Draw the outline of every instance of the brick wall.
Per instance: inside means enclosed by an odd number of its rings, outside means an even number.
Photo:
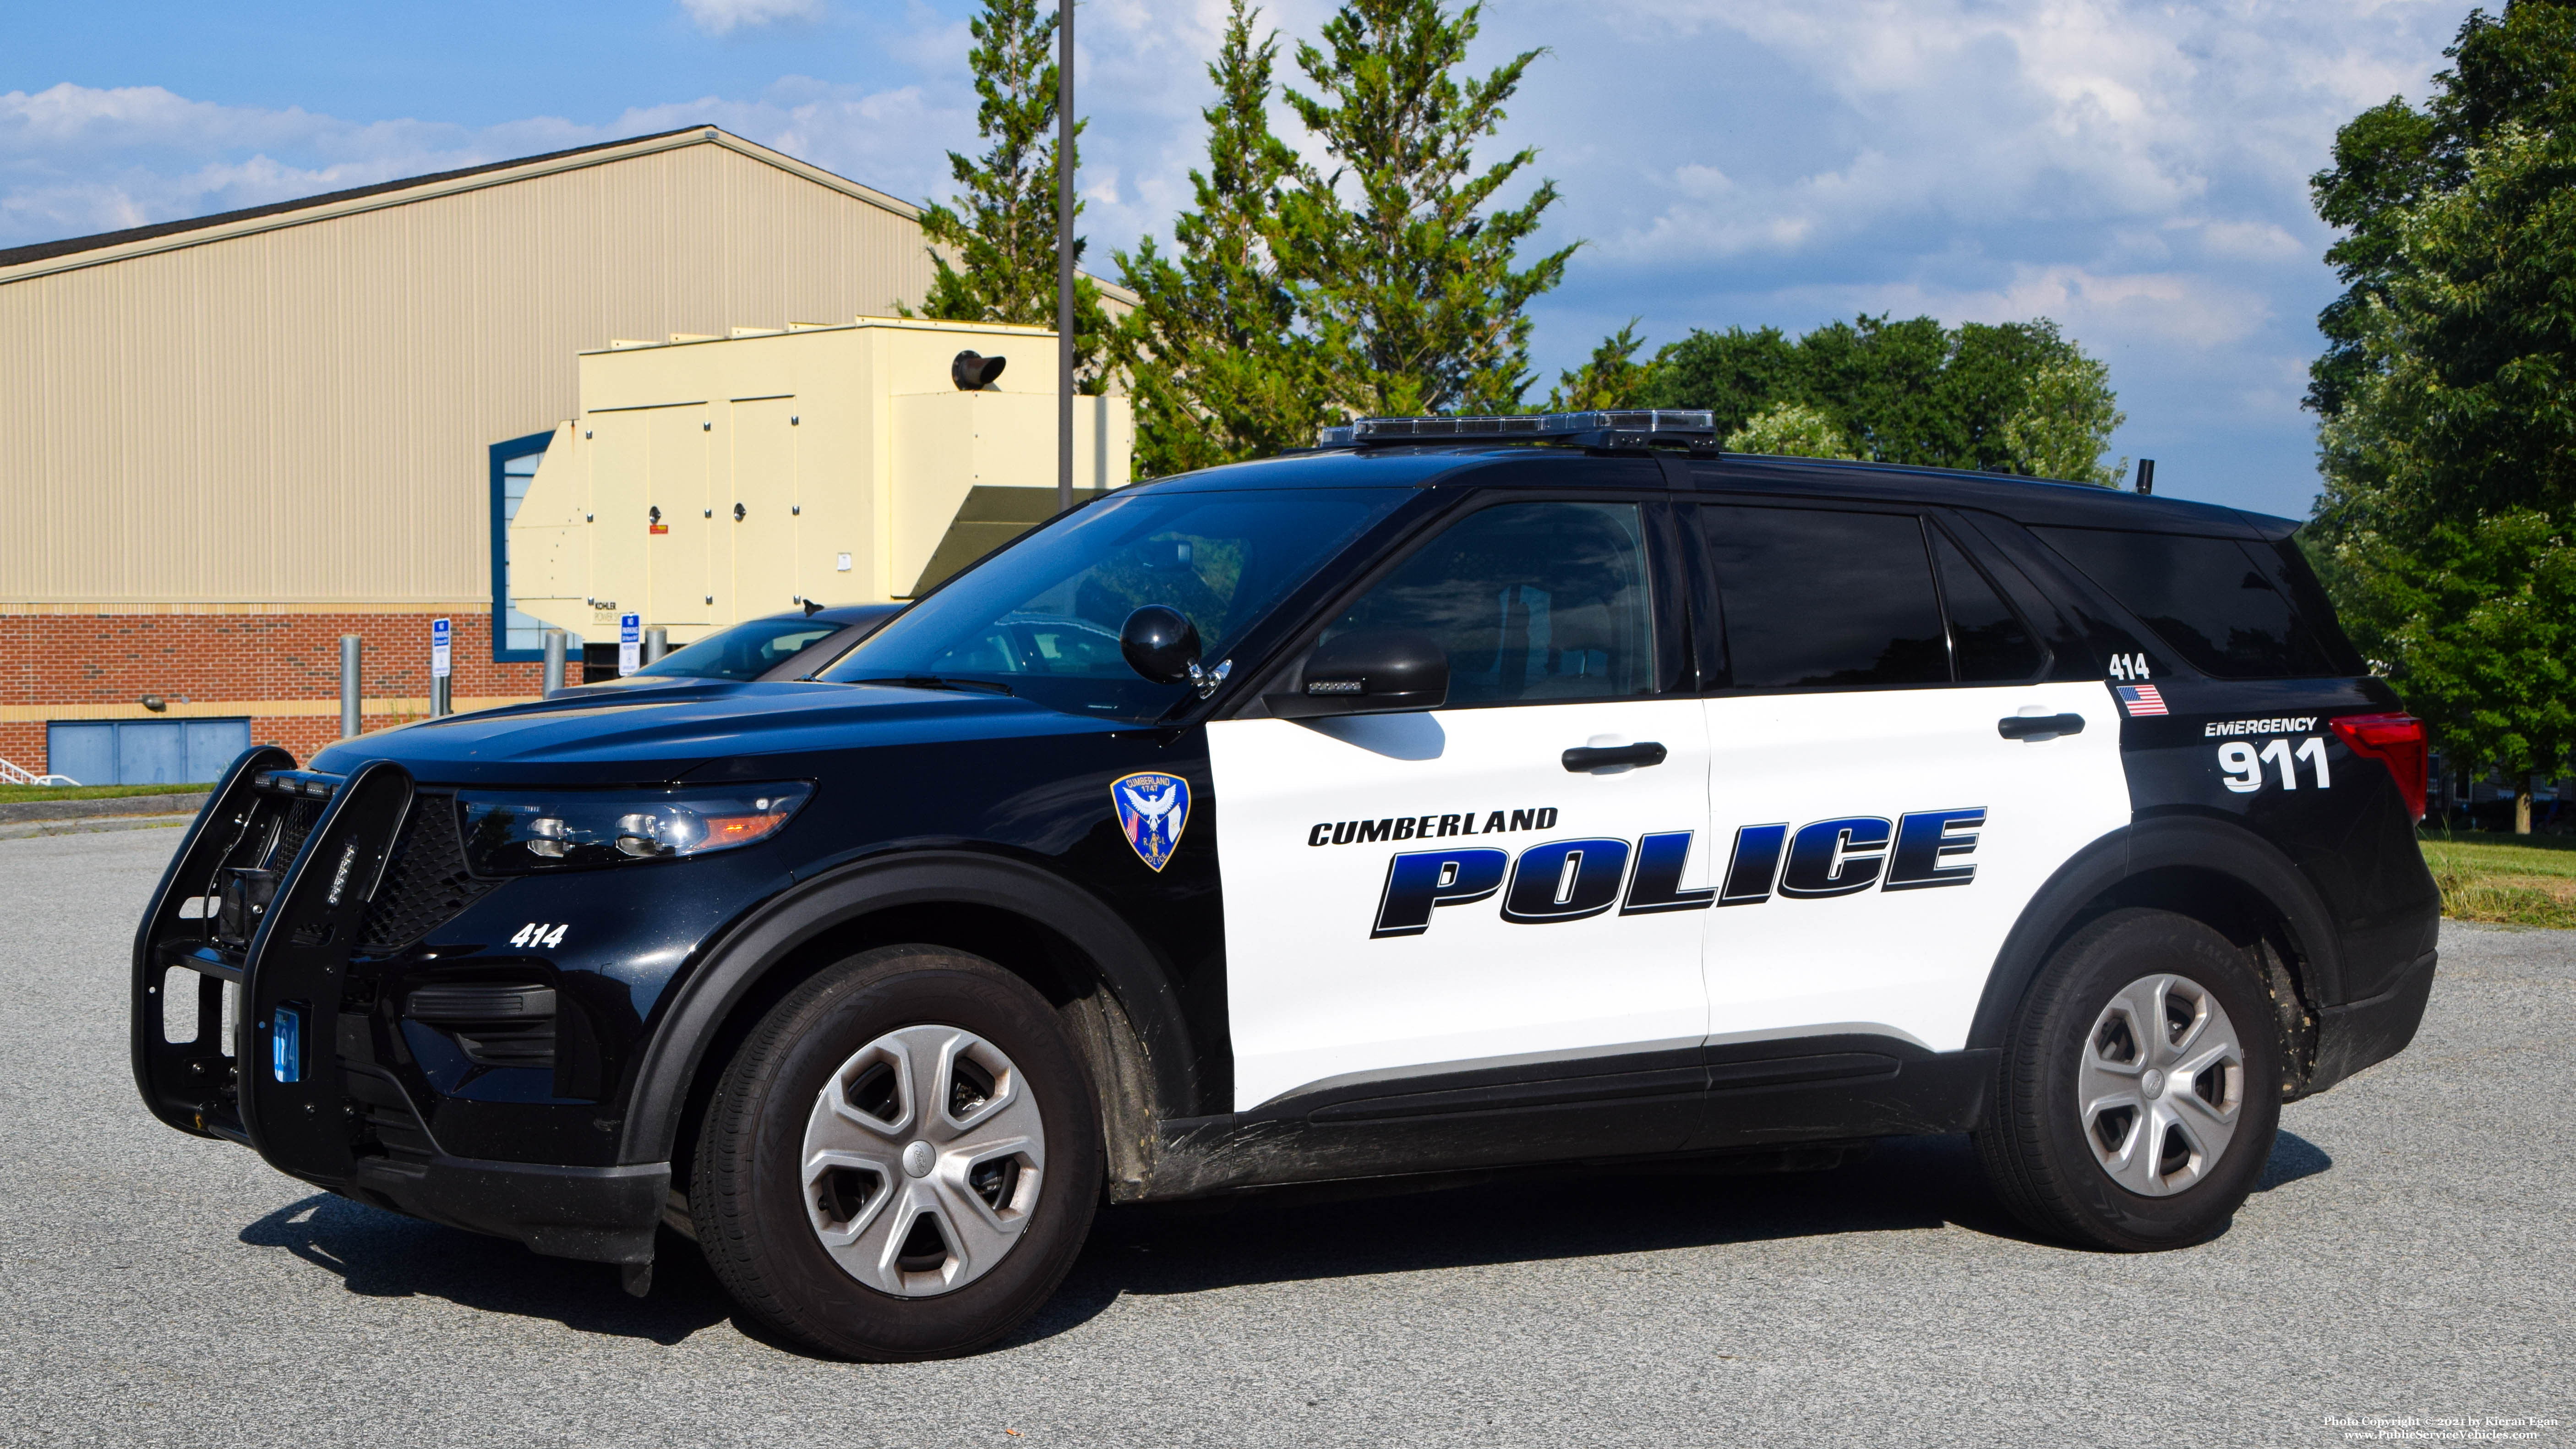
[[[47,719],[81,718],[141,719],[248,715],[254,743],[278,743],[302,760],[338,736],[339,640],[352,632],[364,640],[360,680],[365,699],[418,701],[398,714],[370,707],[362,717],[370,732],[419,716],[430,692],[429,613],[95,614],[0,614],[0,756],[32,769],[46,770]],[[455,699],[532,698],[539,694],[542,664],[493,661],[489,613],[448,612],[453,628],[451,693]],[[329,707],[318,713],[262,713],[261,702],[323,702]],[[171,707],[158,715],[139,707],[144,694],[164,697]],[[583,667],[577,654],[567,666],[571,682],[580,682]]]

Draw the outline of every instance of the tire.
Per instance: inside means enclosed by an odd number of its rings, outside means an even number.
[[[2274,1004],[2244,952],[2206,925],[2170,912],[2126,907],[2083,926],[2061,946],[2029,989],[2005,1042],[1999,1077],[1973,1136],[1988,1180],[2008,1208],[2034,1230],[2078,1243],[2117,1251],[2153,1251],[2193,1245],[2223,1233],[2267,1162],[2278,1123],[2281,1050]]]
[[[703,1121],[691,1178],[690,1215],[715,1276],[746,1312],[783,1335],[830,1356],[896,1362],[970,1353],[990,1345],[1032,1316],[1057,1289],[1083,1244],[1102,1188],[1103,1152],[1096,1096],[1081,1055],[1046,1000],[1022,980],[978,956],[917,944],[877,949],[838,963],[799,986],[765,1016],[725,1068]]]

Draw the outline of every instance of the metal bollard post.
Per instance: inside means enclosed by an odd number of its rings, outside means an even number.
[[[668,653],[667,628],[655,627],[644,631],[642,646],[642,662],[648,665],[664,657]]]
[[[361,674],[362,638],[358,634],[342,635],[340,643],[340,684],[341,738],[353,738],[361,733]]]
[[[544,655],[541,680],[541,695],[551,697],[566,688],[566,662],[568,637],[564,629],[548,628],[542,632]]]
[[[448,676],[433,677],[430,705],[431,718],[442,718],[452,714],[452,679]]]

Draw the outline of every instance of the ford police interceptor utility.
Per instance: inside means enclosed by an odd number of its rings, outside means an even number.
[[[693,1240],[746,1312],[820,1351],[872,1359],[954,1354],[992,1343],[1036,1310],[1068,1271],[1098,1206],[1309,1182],[1688,1154],[1797,1166],[1888,1135],[1970,1131],[2000,1199],[2043,1232],[2112,1250],[2170,1249],[2222,1232],[2268,1157],[2280,1106],[2390,1056],[2412,1038],[2434,975],[2437,895],[2411,835],[2426,784],[2424,732],[2349,646],[2282,519],[2083,486],[1717,452],[1706,413],[1367,420],[1315,451],[1125,488],[1060,517],[946,583],[810,681],[688,683],[497,709],[336,742],[304,769],[272,747],[239,758],[188,834],[137,933],[132,991],[136,1077],[153,1114],[355,1200],[649,1276],[661,1225]]]

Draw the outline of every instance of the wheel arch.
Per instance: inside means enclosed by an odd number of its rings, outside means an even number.
[[[2289,1055],[2287,1088],[2293,1096],[2304,1089],[2312,1062],[2318,1009],[2341,999],[2340,939],[2322,897],[2281,849],[2239,825],[2199,815],[2153,817],[2109,833],[2072,856],[2036,893],[2004,940],[1971,1023],[1968,1047],[2001,1047],[2033,980],[2061,943],[2085,923],[2114,908],[2140,906],[2169,910],[2207,924],[2253,955],[2255,967],[2274,991]]]
[[[1166,1115],[1186,1115],[1196,1098],[1197,1062],[1168,977],[1154,951],[1105,904],[1077,885],[1028,863],[966,851],[935,851],[859,863],[790,889],[728,933],[706,960],[677,984],[639,1062],[621,1137],[620,1162],[673,1161],[676,1182],[695,1122],[734,1046],[781,996],[828,964],[871,947],[918,942],[982,955],[1030,983],[1057,1008],[1092,1071],[1102,1106],[1113,1197],[1131,1196],[1150,1173],[1154,1125]]]

